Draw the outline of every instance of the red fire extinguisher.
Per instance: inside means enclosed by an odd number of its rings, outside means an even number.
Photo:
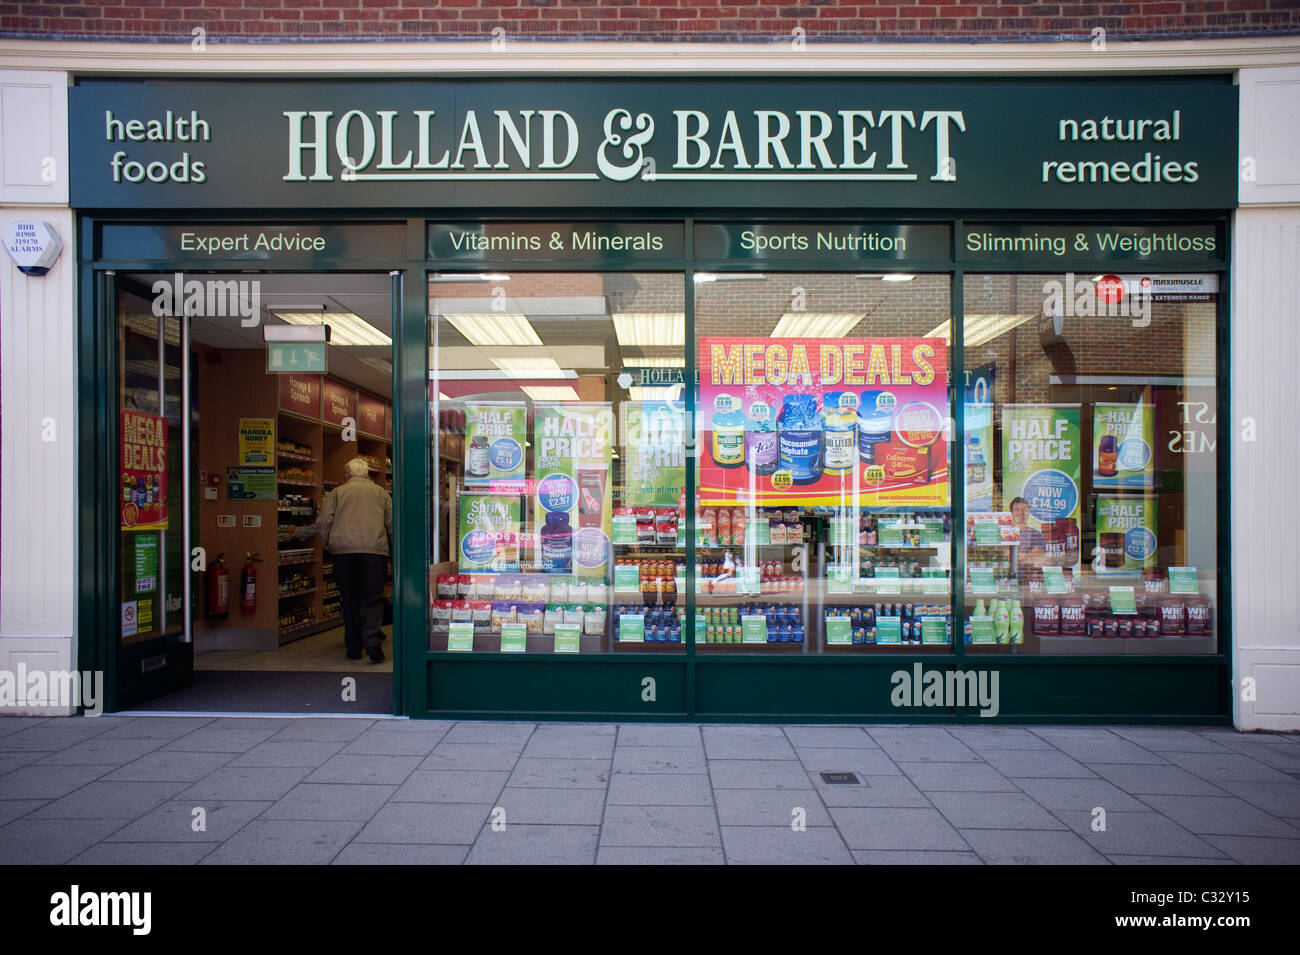
[[[253,563],[262,561],[255,553],[249,552],[246,556],[246,561],[241,572],[240,588],[241,596],[241,607],[242,613],[248,615],[256,612],[256,570]]]
[[[228,618],[230,593],[229,583],[230,576],[224,560],[224,554],[220,554],[208,565],[206,582],[207,600],[207,618],[211,620],[224,620]]]

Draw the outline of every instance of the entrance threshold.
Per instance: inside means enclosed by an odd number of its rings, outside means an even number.
[[[368,673],[363,666],[344,671],[302,671],[194,670],[192,685],[120,712],[128,715],[151,714],[239,716],[270,715],[301,717],[309,715],[386,716],[394,713],[392,673],[377,669]]]

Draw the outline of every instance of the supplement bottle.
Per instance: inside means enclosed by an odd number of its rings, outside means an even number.
[[[885,407],[880,407],[880,398],[887,393],[877,390],[861,392],[861,402],[858,409],[857,431],[858,453],[861,462],[867,464],[875,464],[874,448],[876,444],[889,441],[892,434],[892,401],[885,402]]]
[[[760,475],[768,475],[776,472],[778,459],[777,446],[777,437],[770,406],[764,402],[759,401],[751,404],[745,432],[745,463],[752,473]]]
[[[813,483],[821,477],[823,464],[823,433],[817,409],[816,395],[797,393],[784,395],[779,419],[778,462],[781,469],[789,472],[794,483],[799,484]]]
[[[822,421],[824,430],[824,456],[823,473],[830,475],[843,475],[852,473],[857,462],[857,416],[858,396],[852,392],[827,392],[823,397]]]
[[[573,532],[569,522],[569,513],[562,511],[547,513],[541,536],[541,562],[543,571],[553,573],[570,573],[572,568]]]
[[[721,394],[716,397],[714,404],[715,411],[712,417],[712,454],[715,464],[722,468],[734,468],[742,466],[745,462],[745,416],[736,409],[736,402],[731,395]]]

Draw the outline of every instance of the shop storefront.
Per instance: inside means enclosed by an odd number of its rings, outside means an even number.
[[[125,276],[252,284],[286,274],[359,275],[387,300],[391,391],[362,386],[308,415],[291,403],[332,386],[329,371],[283,374],[269,414],[290,416],[277,435],[282,468],[358,452],[393,470],[394,711],[417,717],[891,721],[1225,721],[1231,717],[1228,450],[1216,423],[1228,418],[1230,216],[1237,200],[1237,94],[1227,75],[1157,79],[995,80],[862,79],[249,82],[83,80],[71,89],[72,207],[79,214],[81,450],[110,466],[82,471],[81,619],[96,621],[96,639],[80,642],[81,666],[138,670],[118,691],[142,699],[184,680],[196,634],[209,629],[206,573],[181,571],[195,547],[215,546],[219,511],[243,528],[267,506],[198,475],[259,463],[199,457],[178,443],[186,492],[174,517],[174,625],[149,642],[122,626],[139,580],[140,540],[122,528],[124,447],[116,322]],[[200,295],[179,311],[180,381],[192,381],[186,323],[282,326],[294,309],[211,312]],[[198,414],[206,430],[224,417],[257,423],[261,410]],[[321,623],[321,601],[311,600],[288,626]],[[137,427],[141,447],[169,437]]]

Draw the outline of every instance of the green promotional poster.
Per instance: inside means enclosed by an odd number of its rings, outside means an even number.
[[[570,573],[587,580],[605,580],[608,574],[612,509],[611,462],[614,420],[610,405],[603,403],[536,404],[534,409],[535,513],[540,569],[549,573]]]
[[[1131,404],[1097,403],[1094,407],[1092,449],[1092,483],[1094,488],[1152,488],[1154,484],[1154,410],[1150,404]]]
[[[525,465],[526,407],[520,402],[467,402],[465,412],[465,484],[470,487],[505,482],[522,485]]]
[[[459,567],[462,572],[510,572],[519,570],[520,497],[476,493],[466,493],[460,496],[458,534],[458,555]]]
[[[659,402],[628,402],[621,405],[623,441],[627,459],[624,468],[626,506],[677,507],[685,482],[685,443],[684,410]]]
[[[1002,423],[1003,509],[1010,512],[1019,531],[1019,558],[1022,564],[1045,563],[1078,569],[1080,559],[1079,536],[1081,461],[1079,404],[1009,404],[1003,406]]]
[[[1096,519],[1098,550],[1094,568],[1097,574],[1133,574],[1155,565],[1157,544],[1156,502],[1155,498],[1099,495],[1097,499],[1097,515]]]

